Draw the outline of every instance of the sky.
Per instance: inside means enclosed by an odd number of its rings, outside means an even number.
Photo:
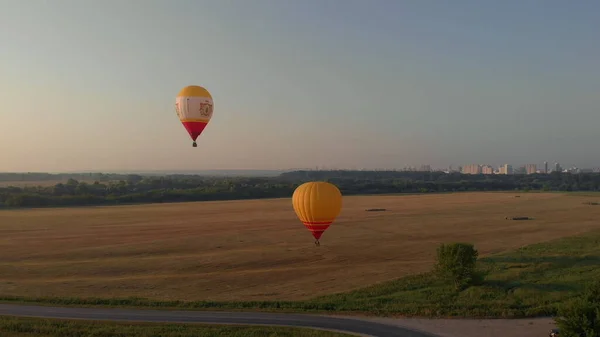
[[[329,168],[398,168],[428,164],[438,168],[476,163],[494,165],[557,162],[564,166],[600,167],[600,42],[600,2],[595,0],[565,1],[560,0],[448,1],[414,0],[100,0],[0,0],[0,171],[74,171],[165,170]],[[175,98],[180,89],[191,84],[205,86],[214,98],[214,115],[195,147],[174,111]]]

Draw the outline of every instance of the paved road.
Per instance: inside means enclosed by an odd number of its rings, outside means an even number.
[[[83,308],[0,304],[0,315],[21,316],[48,318],[123,321],[186,323],[237,324],[250,325],[260,325],[305,327],[338,331],[363,336],[384,337],[436,337],[436,336],[399,327],[360,319],[332,317],[317,315],[247,312],[218,312],[196,311],[167,311],[136,309]]]

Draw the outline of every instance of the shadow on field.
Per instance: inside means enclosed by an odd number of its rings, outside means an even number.
[[[528,256],[495,256],[482,258],[481,261],[485,263],[496,264],[515,264],[515,266],[507,266],[507,268],[518,268],[524,264],[532,264],[536,265],[546,264],[550,264],[556,267],[590,266],[600,266],[600,256],[589,255],[587,256],[538,256],[534,257]]]
[[[530,290],[547,293],[548,292],[574,292],[579,291],[582,285],[574,282],[572,272],[577,273],[600,268],[600,257],[591,255],[585,256],[516,256],[494,256],[481,259],[482,262],[493,270],[500,277],[495,279],[488,279],[484,281],[484,285],[493,288],[500,288],[509,293],[516,289]]]
[[[490,280],[485,282],[485,286],[496,288],[500,288],[508,292],[514,289],[534,290],[542,292],[550,292],[557,291],[555,292],[568,291],[579,291],[581,288],[570,284],[562,283],[552,283],[548,284],[534,283],[529,283],[517,281],[501,280]]]

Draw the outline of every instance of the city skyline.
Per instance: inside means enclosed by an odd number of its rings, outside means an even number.
[[[410,171],[433,171],[464,172],[465,170],[479,174],[498,174],[503,168],[510,171],[522,169],[526,171],[528,165],[533,165],[533,169],[538,173],[544,173],[544,164],[548,163],[548,172],[559,170],[563,172],[570,170],[582,170],[586,172],[600,171],[600,165],[587,167],[580,167],[576,165],[561,165],[560,162],[549,162],[543,161],[541,166],[536,163],[513,164],[507,163],[496,165],[485,163],[469,163],[462,165],[446,165],[436,166],[429,164],[407,165],[392,167],[363,167],[356,165],[346,167],[340,166],[322,165],[298,167],[288,167],[264,169],[258,168],[229,168],[185,169],[163,170],[141,169],[121,170],[117,169],[99,170],[76,170],[42,171],[38,170],[18,171],[0,171],[0,173],[79,173],[114,172],[182,172],[188,173],[204,171],[281,171],[308,170],[367,170]],[[484,173],[487,167],[488,173]]]
[[[572,173],[589,172],[600,172],[600,167],[578,167],[574,165],[566,167],[562,166],[559,162],[554,162],[551,167],[549,161],[544,161],[540,168],[536,163],[529,163],[518,166],[515,166],[511,164],[503,164],[494,168],[493,166],[486,164],[468,164],[463,166],[459,166],[455,171],[450,166],[446,172],[459,172],[467,174],[514,174],[519,173],[532,174],[541,173],[546,174],[554,172],[568,172]]]

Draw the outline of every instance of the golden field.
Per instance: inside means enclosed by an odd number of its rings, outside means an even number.
[[[155,299],[212,300],[297,300],[356,288],[426,270],[431,267],[436,246],[441,242],[459,241],[475,243],[481,255],[510,250],[524,245],[578,234],[600,228],[600,208],[582,204],[595,198],[554,193],[524,193],[517,199],[513,193],[461,193],[399,196],[365,196],[345,197],[342,214],[323,236],[320,247],[316,247],[310,234],[296,218],[289,199],[142,205],[138,206],[66,208],[0,211],[0,295],[80,297],[120,297],[135,296]],[[508,221],[505,216],[528,216],[536,218],[530,221]],[[365,212],[369,208],[386,208],[387,212]]]

